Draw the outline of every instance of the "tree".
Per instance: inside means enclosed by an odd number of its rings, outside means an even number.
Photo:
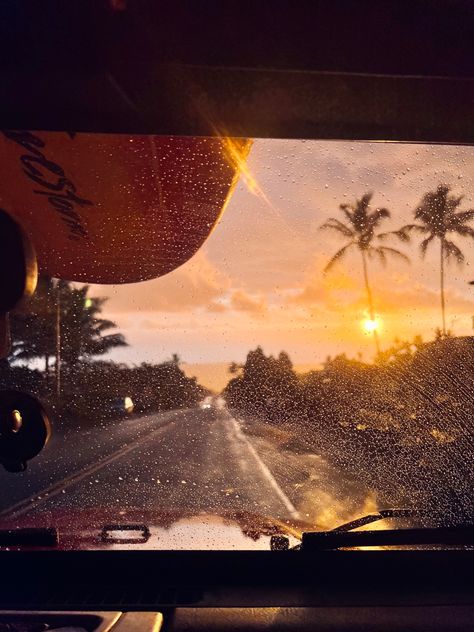
[[[464,196],[450,195],[450,186],[440,184],[435,191],[426,192],[419,205],[414,212],[414,216],[419,223],[408,224],[393,233],[401,240],[406,242],[410,241],[411,233],[415,232],[425,236],[419,245],[421,257],[425,257],[429,244],[438,239],[440,250],[440,295],[442,322],[442,335],[447,336],[445,310],[445,264],[454,258],[460,266],[465,260],[464,254],[454,242],[448,238],[448,234],[459,237],[467,237],[474,238],[474,228],[466,225],[474,219],[474,209],[456,212]]]
[[[59,339],[61,360],[69,368],[74,368],[81,359],[104,354],[113,348],[127,344],[122,334],[106,332],[116,327],[114,322],[99,317],[107,298],[88,297],[89,286],[75,287],[67,281],[54,282],[51,278],[41,278],[36,292],[25,308],[12,314],[11,323],[13,346],[11,360],[28,360],[36,358],[45,358],[45,374],[49,374],[51,358],[56,355]]]
[[[40,277],[35,292],[25,305],[23,305],[10,314],[10,321],[12,344],[11,360],[29,360],[41,357],[44,361],[44,371],[47,378],[50,372],[50,362],[56,351],[55,312],[54,281],[50,278]]]
[[[356,248],[361,255],[363,274],[370,320],[375,322],[375,312],[372,292],[369,280],[368,268],[369,260],[376,256],[384,266],[388,256],[394,256],[408,262],[408,257],[395,248],[378,245],[374,245],[375,240],[381,238],[382,234],[377,234],[376,230],[384,219],[388,219],[391,215],[387,208],[375,208],[372,212],[370,203],[373,194],[369,192],[363,195],[360,199],[356,199],[355,204],[341,204],[339,208],[343,213],[347,221],[343,222],[336,218],[329,218],[320,228],[324,230],[332,230],[348,240],[346,244],[334,254],[324,269],[325,274],[352,249]],[[380,348],[377,331],[374,326],[373,333],[377,356],[380,352]]]
[[[281,351],[276,359],[273,355],[267,356],[259,345],[255,350],[249,351],[245,362],[242,366],[235,363],[230,364],[231,372],[235,377],[230,380],[222,394],[230,407],[238,408],[253,416],[276,422],[284,419],[296,405],[298,381],[290,358],[287,352]]]
[[[410,361],[411,361],[414,356],[423,346],[423,341],[421,335],[416,335],[412,341],[403,341],[396,338],[392,346],[386,349],[379,355],[378,360],[380,366],[387,365],[398,365],[405,364]]]
[[[287,374],[289,374],[293,372],[293,364],[288,353],[285,351],[281,351],[278,356],[278,360],[279,366],[281,371]]]
[[[105,333],[116,328],[116,323],[99,317],[105,303],[108,299],[104,297],[88,297],[89,286],[75,287],[66,282],[60,282],[58,289],[60,297],[61,339],[61,360],[70,368],[74,368],[80,360],[99,355],[103,355],[112,349],[119,347],[127,346],[124,336],[119,333]]]
[[[228,372],[232,375],[239,375],[243,369],[243,365],[235,362],[236,361],[234,361],[229,364],[228,368]]]

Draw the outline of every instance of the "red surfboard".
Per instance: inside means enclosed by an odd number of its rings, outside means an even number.
[[[229,139],[211,138],[148,136],[22,131],[5,131],[0,134],[0,207],[19,221],[32,241],[37,254],[40,273],[69,280],[98,283],[130,283],[155,278],[176,269],[194,255],[209,235],[223,210],[238,176],[235,152],[244,159],[250,148],[250,140],[232,139],[233,157],[227,154]]]

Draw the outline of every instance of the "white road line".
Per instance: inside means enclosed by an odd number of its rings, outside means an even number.
[[[229,417],[234,429],[236,437],[246,445],[257,463],[261,471],[268,482],[279,498],[293,519],[301,519],[301,515],[281,488],[277,482],[269,469],[262,460],[248,438],[244,434],[238,421],[233,417]]]
[[[134,450],[151,437],[162,432],[175,420],[169,420],[158,428],[141,437],[137,441],[122,448],[116,451],[104,459],[75,474],[65,478],[49,487],[38,492],[26,499],[24,499],[0,512],[0,518],[16,518],[46,502],[62,493],[64,487],[69,487],[78,483]],[[36,501],[31,499],[36,497]]]

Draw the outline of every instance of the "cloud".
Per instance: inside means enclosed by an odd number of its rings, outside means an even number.
[[[322,272],[325,261],[320,254],[314,261],[299,287],[294,287],[284,295],[282,303],[289,309],[298,307],[312,317],[318,316],[327,319],[336,314],[351,314],[355,317],[360,317],[367,313],[367,297],[361,270],[357,260],[348,259],[334,268],[326,275]],[[431,267],[429,276],[420,272],[414,275],[413,270],[416,266],[403,266],[399,271],[375,266],[371,273],[371,285],[375,310],[385,317],[413,317],[417,311],[421,315],[435,317],[439,311],[440,296],[436,278],[433,283]],[[445,293],[447,311],[451,314],[465,314],[474,312],[474,292],[463,291],[462,287],[446,286]],[[447,273],[446,284],[450,282],[451,277]],[[438,276],[436,261],[433,269]],[[426,282],[420,280],[426,278]]]
[[[297,304],[305,306],[324,303],[327,298],[327,292],[322,283],[317,281],[318,280],[314,279],[309,281],[307,285],[300,289],[292,296],[288,298],[287,302],[291,304]]]
[[[199,251],[188,263],[163,277],[146,282],[124,286],[94,286],[93,293],[97,296],[110,296],[107,309],[115,313],[126,312],[182,312],[212,306],[211,311],[218,311],[218,305],[217,301],[230,288],[230,279],[210,263],[203,251]]]
[[[246,312],[254,314],[262,314],[267,311],[268,306],[266,300],[260,297],[254,297],[241,290],[236,290],[231,296],[230,305],[233,310],[241,312]]]
[[[324,274],[322,270],[326,262],[321,257],[317,257],[310,269],[302,286],[295,288],[290,296],[286,299],[286,303],[290,305],[298,305],[304,307],[324,306],[327,308],[337,309],[340,305],[344,307],[347,301],[354,301],[356,297],[360,294],[360,285],[354,277],[348,274],[346,270],[343,266],[335,267],[330,273]]]
[[[384,293],[383,298],[380,302],[380,307],[385,311],[392,313],[404,313],[407,309],[412,310],[439,311],[440,293],[419,283],[414,283],[412,286],[398,289],[391,288],[390,292]],[[447,287],[445,291],[446,306],[449,311],[466,312],[471,312],[474,308],[474,301],[465,297],[458,292]]]
[[[113,314],[123,324],[125,318],[129,320],[133,317],[134,322],[131,326],[146,329],[166,329],[179,321],[196,310],[202,313],[217,314],[246,313],[255,316],[264,314],[269,307],[264,296],[247,292],[242,288],[232,287],[232,280],[209,261],[205,253],[201,250],[191,261],[166,276],[147,282],[122,286],[110,286],[100,285],[92,286],[92,293],[96,296],[108,296],[107,312]]]
[[[222,313],[228,311],[228,306],[221,302],[213,301],[209,303],[207,307],[207,311],[211,313]]]

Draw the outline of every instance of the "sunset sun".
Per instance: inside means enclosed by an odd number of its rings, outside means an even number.
[[[379,330],[380,328],[380,321],[377,317],[376,319],[365,319],[362,324],[363,328],[366,333],[372,333]]]

